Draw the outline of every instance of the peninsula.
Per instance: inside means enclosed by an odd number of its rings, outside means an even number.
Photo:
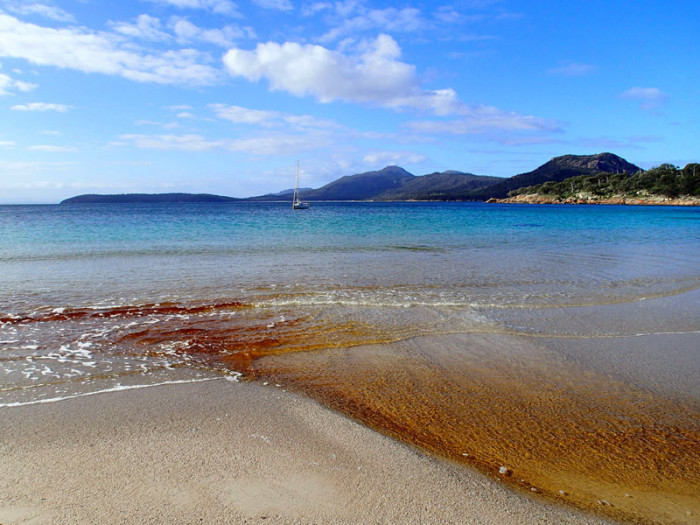
[[[60,202],[60,204],[83,204],[88,203],[92,204],[97,203],[101,204],[106,203],[193,203],[198,202],[202,203],[239,201],[239,199],[223,196],[207,194],[175,193],[149,194],[133,193],[135,194],[85,194],[66,199]]]
[[[511,191],[506,199],[491,199],[487,202],[538,204],[615,204],[638,205],[672,205],[695,206],[700,205],[700,164],[688,164],[682,169],[669,164],[664,164],[646,171],[640,171],[630,176],[626,174],[604,172],[593,175],[582,175],[565,179],[559,182],[552,181],[532,186],[524,187]]]

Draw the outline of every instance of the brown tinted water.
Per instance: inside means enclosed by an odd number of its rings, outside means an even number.
[[[382,432],[452,460],[473,465],[511,485],[607,515],[641,521],[665,523],[692,523],[698,520],[700,480],[698,461],[700,433],[697,407],[682,406],[597,373],[584,371],[543,352],[533,352],[529,340],[490,334],[419,338],[397,344],[264,357],[253,364],[254,375],[277,381],[308,394]],[[508,347],[506,359],[498,350]]]
[[[193,366],[242,372],[249,378],[274,382],[307,395],[379,431],[431,453],[476,468],[534,496],[548,498],[619,519],[645,523],[697,523],[700,510],[700,408],[696,397],[675,398],[582,364],[552,346],[541,331],[534,335],[483,322],[466,323],[464,316],[432,309],[368,310],[359,315],[357,309],[295,313],[290,310],[269,311],[238,302],[227,301],[207,306],[169,304],[93,311],[71,310],[11,320],[15,330],[27,330],[40,342],[42,333],[55,344],[57,333],[82,332],[100,340],[100,353],[109,348],[112,355],[136,356],[170,366]],[[587,355],[603,340],[610,346],[610,337],[556,334],[559,348],[587,344]],[[112,372],[120,381],[140,371],[132,366]],[[69,379],[44,379],[43,385],[61,386]],[[25,389],[36,386],[18,383],[10,388]]]
[[[211,325],[196,334],[170,331],[133,335],[128,338],[146,345],[187,334],[213,360],[253,378],[273,382],[304,393],[381,432],[445,458],[474,467],[536,497],[543,497],[626,521],[645,523],[697,523],[700,510],[700,406],[693,396],[679,400],[576,362],[546,343],[546,334],[514,334],[512,330],[480,324],[465,332],[449,334],[450,321],[426,318],[426,312],[419,312],[412,323],[365,322],[337,313],[293,318],[289,312],[283,321],[259,320],[217,332]],[[569,337],[557,335],[558,346],[610,344],[610,337],[582,336]]]

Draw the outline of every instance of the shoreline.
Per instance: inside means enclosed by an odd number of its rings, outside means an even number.
[[[563,204],[586,205],[619,205],[642,206],[700,206],[700,198],[687,197],[677,198],[655,197],[622,197],[624,196],[605,198],[589,198],[569,197],[565,199],[552,197],[536,194],[530,194],[500,199],[492,198],[485,203],[511,204]]]
[[[117,391],[52,403],[2,409],[0,470],[0,523],[170,522],[243,523],[415,523],[422,522],[598,524],[611,522],[576,510],[526,497],[475,471],[429,456],[380,434],[309,399],[272,385],[221,380],[164,385],[149,388]]]

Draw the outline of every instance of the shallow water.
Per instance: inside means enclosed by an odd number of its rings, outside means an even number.
[[[23,404],[58,400],[75,394],[178,380],[180,368],[199,370],[202,380],[216,373],[284,382],[382,431],[446,457],[473,465],[522,489],[618,517],[668,523],[698,520],[698,491],[700,388],[696,379],[700,370],[700,210],[691,208],[488,205],[461,203],[320,203],[304,213],[279,203],[237,203],[233,204],[0,206],[0,410]]]

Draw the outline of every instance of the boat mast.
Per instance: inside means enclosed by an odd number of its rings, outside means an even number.
[[[293,206],[295,206],[299,201],[299,195],[298,197],[299,189],[299,161],[297,160],[295,183],[293,197]]]

